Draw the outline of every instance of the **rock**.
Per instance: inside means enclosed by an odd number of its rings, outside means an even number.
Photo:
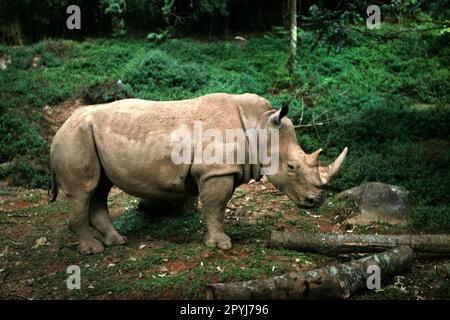
[[[351,218],[346,222],[353,224],[369,224],[375,222],[382,221],[394,224],[408,224],[411,219],[412,206],[410,194],[405,188],[397,186],[376,182],[372,182],[349,189],[339,194],[338,198],[350,200],[354,202],[358,209],[360,214]]]

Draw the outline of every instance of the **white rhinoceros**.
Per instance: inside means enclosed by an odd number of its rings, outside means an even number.
[[[278,134],[279,142],[275,149],[268,144],[268,154],[277,159],[277,170],[267,175],[270,181],[300,207],[311,207],[321,205],[325,195],[325,187],[338,172],[347,154],[346,147],[336,161],[327,167],[319,166],[320,150],[307,155],[298,144],[292,122],[285,116],[288,110],[287,106],[276,111],[266,99],[253,94],[236,95],[216,93],[189,100],[162,102],[128,99],[106,104],[83,107],[75,111],[59,130],[53,140],[50,153],[52,172],[52,200],[56,200],[58,188],[65,193],[70,207],[69,229],[77,235],[79,242],[78,251],[83,254],[91,254],[103,251],[105,245],[122,245],[127,239],[116,231],[111,222],[107,206],[107,196],[113,184],[132,195],[148,199],[180,199],[199,195],[207,225],[206,244],[223,249],[231,249],[231,239],[223,232],[223,217],[225,207],[236,187],[252,179],[259,180],[268,164],[262,162],[257,149],[247,136],[243,145],[234,144],[234,151],[245,150],[244,161],[232,163],[216,163],[196,161],[182,163],[173,160],[174,151],[181,142],[173,139],[173,133],[182,128],[189,134],[189,156],[208,147],[199,142],[211,142],[211,137],[200,137],[192,133],[195,122],[201,122],[202,130],[215,129],[214,133],[225,134],[226,129],[264,129]],[[99,231],[104,237],[103,244],[94,238],[91,227]]]

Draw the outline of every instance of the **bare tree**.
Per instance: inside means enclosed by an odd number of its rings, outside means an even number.
[[[297,0],[288,0],[289,4],[290,18],[290,52],[286,67],[287,67],[288,72],[290,76],[293,72],[296,58],[297,44]]]

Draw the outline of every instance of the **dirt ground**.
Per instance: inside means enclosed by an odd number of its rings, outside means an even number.
[[[291,271],[304,271],[349,260],[358,256],[327,257],[322,255],[281,249],[270,249],[265,246],[269,232],[274,229],[284,229],[296,232],[348,233],[373,233],[386,234],[419,232],[411,227],[402,227],[380,224],[360,227],[346,224],[345,219],[353,213],[346,203],[336,201],[331,194],[324,206],[316,210],[300,210],[266,180],[243,186],[237,189],[226,210],[226,231],[233,238],[234,247],[227,252],[205,247],[202,243],[205,227],[202,218],[197,212],[162,218],[156,216],[144,230],[127,233],[129,243],[124,246],[108,248],[101,254],[90,256],[79,255],[76,251],[77,246],[76,239],[67,229],[68,206],[65,200],[61,195],[56,202],[49,204],[47,192],[39,189],[7,188],[0,191],[0,298],[5,299],[202,299],[207,284],[217,282],[240,281],[278,275]],[[417,257],[413,270],[384,284],[380,290],[363,291],[355,295],[351,299],[450,299],[450,281],[439,277],[435,271],[435,264],[450,261],[444,258]],[[109,204],[112,217],[118,217],[135,199],[115,188],[110,194]],[[67,288],[67,268],[71,265],[78,265],[81,271],[81,290],[71,290]]]
[[[129,241],[125,246],[107,248],[101,255],[83,256],[77,253],[77,239],[67,228],[68,206],[62,194],[55,203],[49,203],[46,190],[2,186],[0,190],[0,299],[203,299],[207,284],[218,282],[242,281],[273,276],[292,271],[303,271],[350,260],[361,255],[332,257],[317,254],[281,249],[268,249],[266,245],[270,231],[276,229],[307,233],[372,233],[385,234],[420,233],[411,226],[400,227],[382,223],[364,226],[356,226],[345,223],[346,219],[354,213],[349,204],[337,200],[331,194],[321,208],[312,210],[299,209],[265,180],[244,185],[237,189],[227,207],[225,217],[226,231],[233,241],[233,248],[226,252],[203,246],[205,227],[203,219],[197,212],[161,217],[148,217],[146,225],[138,230],[124,230]],[[446,258],[417,257],[412,272],[394,278],[380,289],[358,293],[351,299],[450,299],[450,280],[440,278],[435,270],[436,264],[450,261]],[[81,99],[42,109],[48,122],[48,138],[49,144],[56,131],[77,107],[82,106]],[[116,219],[138,200],[113,187],[108,199],[111,216]],[[81,289],[67,289],[67,268],[72,265],[79,266],[81,273]]]

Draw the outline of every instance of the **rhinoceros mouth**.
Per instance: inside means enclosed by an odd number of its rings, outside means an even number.
[[[297,207],[304,209],[311,209],[320,207],[323,203],[325,199],[326,191],[319,196],[317,197],[309,197],[299,198],[292,195],[293,194],[286,193],[289,199],[297,205]]]
[[[313,208],[317,206],[315,201],[312,199],[306,199],[302,201],[301,201],[299,205],[302,208]]]

